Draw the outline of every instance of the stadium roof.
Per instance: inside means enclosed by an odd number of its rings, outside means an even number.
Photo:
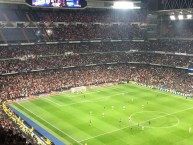
[[[165,10],[161,10],[156,12],[160,15],[174,15],[183,14],[188,15],[189,14],[193,14],[193,9],[191,8],[187,9],[179,9]]]

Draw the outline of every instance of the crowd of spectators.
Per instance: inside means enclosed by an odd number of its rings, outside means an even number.
[[[45,71],[26,73],[21,73],[13,75],[0,76],[0,80],[2,85],[1,88],[1,98],[6,99],[13,99],[16,97],[20,97],[36,95],[43,93],[49,93],[52,91],[61,91],[67,89],[71,87],[86,85],[105,83],[109,82],[118,81],[116,82],[123,81],[135,81],[141,83],[163,87],[163,86],[169,89],[173,89],[185,93],[192,91],[193,77],[188,75],[187,70],[183,70],[174,68],[162,67],[158,66],[140,65],[134,65],[120,64],[118,65],[104,65],[88,67],[81,67],[65,69],[60,69]]]
[[[126,11],[109,9],[100,9],[96,8],[96,9],[92,8],[92,9],[88,8],[80,10],[76,9],[78,10],[72,9],[74,10],[67,9],[69,10],[61,9],[53,10],[49,9],[49,11],[43,10],[36,10],[38,9],[33,10],[26,8],[22,9],[22,8],[18,9],[18,8],[13,9],[9,6],[3,5],[4,6],[0,6],[1,7],[0,14],[0,21],[8,21],[6,20],[13,21],[35,21],[37,22],[42,21],[53,22],[51,21],[58,22],[63,22],[70,23],[75,22],[90,23],[94,22],[103,23],[124,22],[125,23],[136,22],[140,22],[146,20],[147,10],[130,10]]]
[[[142,24],[146,23],[147,16],[149,11],[143,10],[132,10],[126,11],[107,9],[96,9],[74,10],[67,10],[47,11],[37,10],[35,11],[31,10],[31,11],[24,9],[19,10],[15,9],[16,10],[2,10],[2,13],[0,15],[0,21],[17,21],[17,22],[21,21],[40,22],[42,25],[45,22],[50,22],[50,26],[52,26],[52,22],[61,22],[59,23],[65,22],[64,28],[50,28],[53,32],[55,39],[51,38],[48,40],[69,39],[69,40],[76,39],[95,39],[99,38],[104,39],[109,39],[138,38],[142,39],[146,38],[146,32],[139,27]],[[192,21],[193,20],[173,21],[168,20],[161,25],[159,25],[160,31],[161,29],[160,36],[163,37],[180,37],[185,38],[183,37],[189,38],[193,36]],[[139,25],[131,26],[132,22],[140,24]],[[48,35],[45,33],[46,29],[42,31],[42,35]],[[116,27],[115,23],[119,23],[120,27]]]
[[[161,88],[169,89],[184,93],[193,93],[193,77],[184,69],[178,69],[174,67],[188,67],[192,62],[192,56],[186,54],[193,54],[192,41],[157,41],[131,42],[122,42],[81,43],[49,45],[29,45],[23,46],[19,45],[12,46],[0,47],[0,101],[5,100],[11,100],[20,97],[25,97],[37,95],[44,93],[50,93],[53,91],[62,91],[73,87],[113,82],[132,81]],[[109,39],[142,39],[146,38],[146,31],[140,28],[140,25],[131,25],[131,22],[138,22],[142,23],[146,20],[147,13],[143,11],[137,11],[133,10],[129,11],[109,10],[87,9],[81,11],[77,10],[71,11],[66,10],[50,12],[51,11],[34,11],[20,10],[16,13],[13,11],[0,13],[0,20],[6,20],[10,18],[14,18],[14,20],[20,20],[34,22],[34,21],[43,23],[46,22],[65,22],[65,25],[58,28],[41,28],[36,32],[34,28],[34,33],[38,40],[79,40],[98,39],[102,40]],[[0,121],[0,142],[7,144],[29,144],[19,128],[14,123],[10,121],[0,112],[1,116]],[[175,31],[179,26],[174,26],[163,36],[183,36],[192,36],[191,25],[186,23],[188,29]],[[19,18],[11,17],[13,15]],[[40,34],[37,33],[39,30]]]
[[[174,66],[183,67],[187,68],[191,63],[192,57],[190,56],[168,55],[168,54],[146,53],[131,53],[121,52],[118,52],[114,53],[103,53],[81,54],[73,54],[65,56],[66,55],[53,56],[45,57],[41,57],[31,58],[26,60],[18,59],[14,59],[2,61],[0,61],[0,74],[9,73],[27,71],[45,69],[60,68],[64,67],[79,66],[89,65],[96,64],[117,63],[136,63],[156,64]]]
[[[74,86],[85,85],[85,79],[91,79],[81,75],[84,74],[82,69],[76,69],[80,66],[98,64],[102,65],[109,63],[124,63],[153,64],[166,65],[176,67],[188,67],[192,61],[192,57],[184,54],[185,52],[191,54],[193,51],[191,48],[191,42],[172,42],[146,41],[144,42],[117,42],[91,43],[69,44],[47,45],[15,46],[2,47],[0,50],[0,72],[2,75],[0,81],[1,99],[10,98],[33,95],[41,93],[47,93],[52,91],[56,91]],[[97,74],[100,76],[86,85],[98,82],[103,78],[102,82],[116,80],[116,77],[108,78],[112,75],[104,74],[112,70],[110,69],[98,69],[97,67],[90,70],[85,68],[84,72],[87,74]],[[72,66],[77,67],[77,68],[66,70],[65,71],[61,68]],[[13,73],[15,72],[19,72],[19,74],[13,75],[4,75],[7,73]],[[128,78],[133,79],[131,76],[125,76],[124,79]],[[117,71],[124,70],[124,68],[117,68]],[[119,73],[119,78],[126,74]],[[41,72],[29,72],[33,70],[39,71]],[[167,74],[159,70],[160,73]],[[184,71],[184,75],[189,74]],[[118,74],[113,71],[113,75]],[[152,78],[157,77],[153,74]],[[45,71],[41,71],[41,69],[45,69]],[[141,70],[138,72],[146,72]],[[172,69],[166,68],[170,71]],[[148,74],[154,73],[153,71]],[[187,78],[191,79],[190,76]],[[126,69],[127,65],[125,65]],[[78,78],[78,80],[74,79]]]
[[[179,82],[174,84],[181,84],[180,82],[185,81],[184,85],[186,85],[184,92],[187,91],[187,79],[191,80],[191,77],[187,75],[187,70],[177,70],[169,68],[161,68],[162,65],[166,65],[172,67],[183,67],[187,68],[192,62],[192,57],[185,54],[186,53],[193,54],[192,43],[190,42],[173,42],[165,41],[167,42],[157,41],[147,41],[143,42],[114,42],[92,43],[59,44],[55,45],[43,45],[15,46],[1,47],[0,52],[0,69],[1,77],[0,82],[1,98],[6,99],[6,98],[11,99],[16,97],[36,95],[42,93],[48,93],[52,91],[59,91],[75,86],[87,85],[95,83],[101,83],[116,80],[123,80],[127,79],[132,80],[137,76],[137,71],[132,74],[130,65],[135,64],[158,64],[160,66],[155,69],[153,66],[148,69],[140,66],[139,71],[139,77],[145,76],[149,76],[148,80],[143,80],[148,81],[152,79],[159,78],[157,81],[162,80],[157,75],[168,74],[168,79],[167,81],[163,75],[164,82],[169,82],[174,85],[168,87],[170,88],[176,86],[172,83],[178,78]],[[113,67],[114,69],[105,66],[110,63],[114,64],[119,62],[120,66]],[[94,67],[84,68],[85,65],[103,65]],[[6,75],[6,73],[11,73],[14,75]],[[155,74],[158,69],[160,73]],[[176,78],[172,80],[172,75]],[[136,81],[143,82],[141,79]],[[153,68],[154,71],[149,72]],[[14,72],[18,72],[18,74],[14,74]],[[175,75],[181,75],[180,77]],[[148,72],[148,74],[143,73]]]
[[[67,39],[68,40],[75,40],[94,39],[125,39],[123,38],[132,39],[144,39],[146,34],[141,28],[140,30],[140,26],[136,25],[120,25],[116,24],[112,25],[95,25],[97,24],[92,25],[88,24],[84,25],[81,24],[77,25],[73,25],[65,26],[62,28],[58,28],[52,29],[53,33],[53,37],[55,37],[55,39],[63,40]]]
[[[20,10],[14,9],[16,10],[2,10],[2,14],[0,14],[0,21],[8,21],[19,22],[30,21],[29,26],[34,26],[33,22],[39,22],[37,27],[32,29],[32,28],[25,27],[21,29],[17,28],[17,31],[12,31],[12,35],[10,35],[10,28],[3,28],[2,33],[0,40],[5,43],[9,42],[10,43],[16,42],[52,41],[74,40],[93,39],[125,39],[123,38],[132,39],[146,39],[146,31],[143,29],[141,29],[141,26],[145,21],[147,14],[146,10],[134,10],[124,11],[108,9],[96,9],[74,10],[64,10],[52,11],[54,12],[49,11],[35,10],[37,11]],[[58,25],[53,25],[53,22],[58,22]],[[19,37],[13,37],[14,35]],[[22,18],[20,21],[20,17]],[[134,24],[131,22],[135,22]]]
[[[64,22],[68,22],[70,23],[75,22],[90,23],[94,22],[101,23],[107,23],[120,22],[125,23],[136,22],[140,22],[145,20],[146,19],[147,11],[136,10],[124,11],[120,10],[104,9],[85,9],[87,10],[69,11],[64,11],[46,12],[38,12],[38,16],[40,21],[45,21]]]
[[[0,112],[1,117],[0,118],[0,144],[3,145],[32,145],[37,142],[36,141],[36,140],[33,141],[26,138],[26,134],[25,136],[24,134],[21,130],[18,125],[17,125],[12,121],[11,121],[7,115],[6,116],[2,110]]]
[[[38,42],[57,41],[80,40],[101,39],[101,40],[105,39],[109,40],[110,39],[127,39],[131,40],[135,39],[146,39],[147,33],[146,34],[146,29],[142,29],[140,25],[136,24],[84,24],[68,24],[70,25],[60,26],[62,27],[56,26],[49,27],[25,28],[14,28],[16,29],[5,28],[3,29],[1,34],[0,39],[2,42],[6,40],[6,42],[14,43],[23,42]]]
[[[90,43],[70,44],[48,45],[17,46],[5,47],[0,48],[0,74],[27,71],[43,69],[49,69],[66,67],[75,66],[80,66],[96,64],[117,63],[139,63],[154,64],[174,66],[187,68],[192,62],[192,56],[182,54],[187,51],[191,53],[193,49],[191,49],[191,43],[178,43],[172,47],[172,44],[176,44],[173,42],[170,43],[164,42],[118,42],[110,42],[106,43]],[[164,53],[158,51],[166,51]]]
[[[0,59],[14,58],[26,56],[34,56],[53,55],[57,55],[64,54],[68,52],[79,53],[89,53],[102,52],[123,51],[129,51],[133,50],[142,51],[161,51],[175,53],[173,52],[180,53],[184,53],[193,54],[193,48],[192,50],[193,42],[191,41],[153,41],[135,42],[130,41],[126,42],[110,42],[90,43],[73,43],[67,44],[47,45],[16,45],[10,46],[0,47]]]
[[[168,24],[166,26],[168,27],[164,27],[164,31],[162,32],[160,32],[162,37],[171,37],[175,38],[176,37],[187,38],[191,38],[193,37],[192,20],[185,20],[181,21],[181,20],[179,21],[172,21]]]
[[[40,28],[34,28],[32,32],[38,41],[45,41],[82,40],[97,39],[99,40],[122,39],[126,41],[120,42],[80,43],[49,45],[30,45],[22,46],[20,45],[6,46],[0,48],[0,101],[5,100],[12,100],[19,97],[25,97],[34,96],[45,93],[50,93],[53,91],[62,91],[73,87],[80,86],[97,85],[102,83],[128,81],[133,81],[147,85],[152,85],[159,88],[174,90],[182,93],[189,94],[193,93],[192,89],[193,85],[193,77],[184,69],[178,69],[174,67],[183,67],[187,68],[192,62],[192,56],[189,54],[193,54],[192,41],[154,41],[134,42],[125,40],[140,39],[146,39],[146,30],[139,25],[145,21],[147,14],[145,11],[139,11],[133,10],[129,11],[125,11],[101,9],[87,9],[81,11],[77,10],[73,11],[64,10],[60,10],[52,12],[48,11],[33,11],[21,10],[14,14],[13,12],[0,14],[0,19],[9,18],[13,15],[18,17],[13,20],[20,20],[20,16],[23,21],[38,22],[42,24],[45,22],[65,22],[59,27],[46,28],[42,25]],[[8,120],[5,116],[1,115],[0,122],[1,126],[0,133],[0,142],[7,144],[29,144],[19,128],[12,122]],[[162,36],[170,36],[174,37],[179,36],[183,37],[188,36],[192,36],[191,25],[186,23],[188,29],[182,30],[176,24],[172,24],[172,28]],[[25,36],[25,27],[21,33]],[[137,24],[131,24],[131,22],[140,22]],[[8,36],[6,41],[10,42]],[[27,32],[25,38],[28,37]]]

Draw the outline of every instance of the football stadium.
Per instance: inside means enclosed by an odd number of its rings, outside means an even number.
[[[124,1],[114,0],[0,0],[0,145],[192,145],[193,137],[193,19],[193,1],[189,0],[128,0]]]

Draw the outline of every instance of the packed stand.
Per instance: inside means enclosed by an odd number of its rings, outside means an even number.
[[[183,22],[181,21],[171,21],[169,24],[165,24],[169,26],[163,28],[163,29],[160,33],[161,36],[164,37],[168,37],[172,38],[170,37],[176,38],[174,37],[183,38],[192,38],[193,36],[193,28],[192,30],[193,25],[192,24],[193,20],[183,20]],[[161,25],[160,27],[162,27]]]
[[[16,46],[2,47],[0,50],[0,74],[10,73],[21,72],[44,69],[49,69],[76,66],[80,66],[96,64],[117,63],[136,63],[154,64],[174,66],[187,68],[192,62],[192,56],[190,55],[183,54],[188,47],[190,52],[192,51],[191,47],[191,43],[187,43],[184,47],[182,45],[177,46],[169,47],[174,43],[152,42],[117,42],[113,43],[109,42],[107,43],[90,43],[70,44],[48,45]],[[165,51],[169,53],[167,53],[159,52],[160,51]]]
[[[145,31],[141,29],[140,28],[138,25],[92,25],[88,24],[86,25],[80,24],[78,25],[71,25],[65,26],[62,28],[56,28],[52,30],[55,38],[53,38],[50,40],[54,39],[55,41],[56,37],[58,40],[75,40],[94,39],[136,39],[145,39],[146,35]]]
[[[132,53],[118,52],[116,53],[103,53],[83,54],[79,54],[63,55],[48,57],[41,57],[26,59],[28,60],[19,59],[0,61],[0,74],[19,72],[29,71],[34,70],[49,69],[66,67],[77,66],[82,66],[96,64],[117,63],[140,63],[165,65],[183,67],[187,68],[191,63],[192,57],[188,56],[168,55],[149,53]]]
[[[136,42],[132,42],[130,41],[126,42],[122,41],[124,42],[110,42],[90,43],[75,43],[67,44],[47,45],[18,45],[12,46],[0,47],[0,59],[16,58],[25,56],[30,57],[36,56],[55,55],[61,55],[69,52],[78,53],[89,53],[102,52],[123,51],[161,51],[173,53],[182,53],[193,54],[193,42],[191,41],[152,41]]]
[[[90,9],[88,8],[80,10],[73,10],[67,9],[69,10],[64,10],[58,9],[57,11],[53,10],[46,11],[42,10],[29,10],[28,7],[23,6],[20,8],[12,6],[10,9],[10,5],[3,4],[5,5],[0,5],[1,10],[0,11],[0,21],[21,21],[46,22],[63,22],[70,23],[75,22],[90,23],[94,22],[101,23],[107,23],[120,22],[124,23],[139,22],[143,22],[146,18],[147,12],[148,14],[147,10],[131,10],[127,11],[108,9],[93,9],[95,8]]]
[[[21,73],[13,75],[0,76],[1,84],[3,84],[1,87],[1,98],[8,99],[14,99],[17,97],[22,97],[36,95],[44,93],[50,93],[53,91],[62,91],[70,88],[71,87],[87,85],[104,83],[116,81],[118,82],[123,81],[135,81],[141,83],[163,87],[180,91],[184,93],[191,92],[193,83],[193,77],[188,75],[187,70],[172,68],[156,66],[142,65],[132,65],[120,64],[118,65],[104,65],[89,67],[80,67],[64,69],[60,69],[45,71],[26,73]]]
[[[34,25],[33,22],[39,22],[36,28],[30,27],[14,28],[3,28],[1,33],[0,40],[3,43],[15,43],[28,42],[51,41],[62,41],[67,39],[70,40],[96,39],[125,39],[123,38],[132,39],[146,39],[146,31],[140,28],[140,25],[136,24],[131,24],[132,22],[136,22],[140,24],[145,22],[147,14],[147,10],[136,10],[124,11],[108,9],[94,9],[76,10],[72,10],[44,11],[40,10],[14,9],[7,8],[7,10],[5,5],[0,14],[0,21],[20,22],[31,22],[27,25],[31,26]],[[53,22],[59,22],[63,25],[62,27],[53,25],[52,26]],[[45,22],[49,22],[49,26],[44,26]]]
[[[9,117],[2,111],[0,111],[0,116],[1,114],[0,121],[0,144],[3,145],[30,145],[37,144],[37,142],[35,138],[34,139],[30,139],[23,133],[18,125],[9,119]]]
[[[117,80],[117,78],[113,76],[110,78],[106,77],[112,75],[105,74],[111,72],[111,67],[103,69],[99,67],[93,68],[93,70],[85,69],[85,71],[77,69],[81,66],[90,65],[102,65],[112,63],[120,63],[121,67],[124,63],[153,64],[164,65],[176,67],[188,67],[192,62],[192,57],[187,55],[183,54],[187,50],[190,54],[192,51],[191,46],[191,42],[166,42],[154,41],[152,42],[147,41],[143,42],[122,42],[90,43],[69,44],[47,45],[12,46],[4,47],[0,48],[0,69],[1,77],[0,81],[1,99],[12,99],[16,97],[21,97],[34,95],[42,93],[49,93],[52,91],[60,91],[75,86],[88,85],[97,82],[101,83],[106,81]],[[97,72],[101,72],[96,80],[88,79],[90,81],[88,84],[87,77],[84,82],[84,76],[78,76],[84,73],[91,75],[99,73]],[[122,74],[118,77],[118,81],[123,75],[123,80],[130,77],[130,75],[124,76],[126,73]],[[183,78],[191,79],[184,70],[182,74]],[[119,70],[124,70],[121,68],[117,68],[118,73],[119,74]],[[12,73],[12,75],[7,75],[4,73]],[[168,54],[159,51],[169,52]],[[113,75],[118,74],[114,72],[111,74]],[[73,67],[73,69],[68,69],[68,67]],[[61,68],[66,67],[65,71]],[[179,73],[175,71],[174,75]],[[79,77],[75,78],[74,79],[74,75]],[[18,72],[18,75],[13,73]],[[153,71],[149,74],[155,73]],[[101,79],[104,81],[97,81]],[[166,70],[172,70],[167,68]],[[149,77],[156,78],[155,74],[154,77]],[[99,68],[99,70],[94,70]],[[171,78],[172,75],[168,77]]]
[[[3,36],[0,40],[1,42],[6,41],[5,43],[9,42],[9,43],[40,42],[44,42],[57,41],[62,42],[60,41],[75,40],[79,40],[102,39],[127,39],[131,40],[135,39],[146,39],[146,30],[140,28],[140,26],[136,25],[117,25],[119,24],[111,25],[94,25],[90,24],[82,25],[84,24],[80,24],[76,25],[69,25],[61,27],[47,28],[15,28],[9,29],[11,28],[6,28],[2,29],[2,36]]]
[[[123,23],[140,22],[144,22],[145,18],[146,20],[147,11],[137,10],[124,11],[120,10],[104,9],[97,9],[91,8],[93,9],[77,10],[66,10],[50,12],[51,11],[36,11],[31,13],[31,19],[34,21],[42,21],[53,22],[51,21],[58,22],[63,22],[70,23],[74,22],[91,23],[108,23],[119,22]]]
[[[144,9],[140,10],[132,10],[126,11],[110,9],[89,8],[83,9],[72,9],[74,10],[66,9],[56,9],[58,10],[53,9],[45,10],[31,9],[30,10],[28,6],[23,5],[18,8],[16,5],[6,4],[0,5],[0,21],[28,21],[39,22],[41,21],[46,22],[44,21],[50,22],[54,21],[55,22],[64,22],[68,23],[75,22],[90,23],[94,22],[103,23],[124,22],[124,23],[137,22],[143,22],[146,18],[148,12]]]

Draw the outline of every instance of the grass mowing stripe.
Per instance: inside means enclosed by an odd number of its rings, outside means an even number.
[[[172,113],[168,114],[167,112],[166,115],[164,115],[157,117],[147,120],[146,120],[142,122],[140,122],[140,124],[147,123],[149,121],[150,121],[161,118],[176,114],[182,112],[193,109],[193,107],[192,107],[182,110]],[[96,138],[100,136],[106,135],[107,134],[111,134],[111,133],[119,131],[127,128],[131,126],[127,126],[113,131],[112,131],[97,135],[84,140],[79,141],[82,142],[95,138]],[[137,124],[137,123],[133,125],[132,126],[138,125]]]
[[[100,101],[108,100],[110,98],[118,95],[120,95],[120,93],[114,94],[114,95],[109,95],[110,96],[100,97],[101,98],[91,99],[89,100],[89,99],[87,99],[85,101],[80,101],[81,102],[71,103],[72,104],[60,105],[65,107],[65,106],[71,106],[71,105],[75,105],[76,104],[86,103],[86,102],[99,102]],[[123,94],[121,93],[121,94]],[[128,93],[128,92],[127,92]]]
[[[106,91],[107,93],[109,89],[114,90],[113,88],[115,88],[115,90],[121,90],[117,88],[120,88],[118,87],[123,88],[124,85],[116,85],[114,86],[106,86],[97,88],[93,88],[89,89],[84,93],[85,95],[98,93],[105,92]],[[79,93],[77,94],[75,93],[71,93],[70,95],[68,94],[60,94],[62,95],[59,94],[58,96],[63,96],[72,98],[72,95],[74,97],[78,97],[83,94]]]
[[[45,98],[41,98],[43,101],[44,99],[49,101],[57,105],[57,106],[64,107],[78,104],[90,102],[96,102],[100,101],[107,100],[112,97],[116,96],[121,95],[123,94],[123,92],[119,93],[121,92],[111,95],[106,95],[102,97],[94,99],[87,99],[83,101],[80,101],[73,103],[66,104],[64,105],[57,103],[50,98],[51,99],[44,97]],[[130,93],[130,91],[124,91],[124,93],[125,94]],[[114,90],[118,90],[116,89],[111,89]],[[100,90],[99,92],[101,92]]]
[[[108,92],[109,88],[112,90],[113,90],[112,88],[122,87],[121,88],[125,85],[116,85],[114,86],[106,86],[102,88],[101,87],[99,88],[94,88],[90,89],[83,94],[87,95],[88,94],[101,93],[105,91]],[[48,98],[57,97],[63,98],[61,97],[68,98],[75,98],[81,96],[79,95],[84,95],[79,93],[78,94],[74,93],[68,94],[63,93],[65,94],[59,94],[55,95],[45,96],[41,98],[37,98],[39,99],[43,99],[45,98],[50,100],[47,101],[49,101],[51,100]],[[26,100],[23,102],[27,102],[32,100]],[[52,102],[58,105],[60,103]],[[21,102],[19,103],[24,103],[22,102]]]
[[[166,92],[161,92],[158,90],[149,89],[145,87],[129,84],[124,84],[124,85],[109,87],[103,91],[99,91],[104,88],[93,88],[98,90],[91,94],[86,95],[90,90],[81,94],[69,94],[50,97],[49,99],[59,104],[64,105],[64,108],[50,101],[39,99],[41,100],[32,101],[30,105],[26,102],[22,102],[22,106],[27,108],[33,113],[38,115],[47,111],[44,116],[39,116],[49,122],[76,139],[83,144],[94,145],[115,145],[119,144],[124,145],[132,144],[145,145],[155,145],[153,144],[162,145],[179,145],[177,143],[183,140],[182,144],[191,145],[191,141],[193,137],[188,131],[189,127],[193,126],[191,115],[192,113],[193,104],[190,100],[183,97],[179,97]],[[41,124],[50,131],[57,136],[62,137],[63,141],[67,140],[69,144],[78,145],[78,143],[64,135],[59,131],[51,126],[51,127],[41,120],[40,118],[36,119],[35,116],[33,120],[37,119],[37,123]],[[128,117],[133,114],[135,114],[140,111],[145,112],[133,117],[133,122],[128,123]],[[154,128],[149,128],[148,123],[143,123],[150,119],[155,120],[150,123]],[[25,115],[32,116],[28,111],[19,106],[21,112],[27,112]],[[141,125],[145,125],[148,128],[144,131],[141,131]],[[153,112],[151,111],[164,112],[162,113],[153,113],[149,115],[146,111]],[[126,128],[135,125],[132,132]],[[89,127],[89,120],[92,119],[92,125]],[[172,126],[179,122],[180,117],[180,124],[177,126]],[[140,124],[140,128],[135,124],[139,122]],[[119,121],[120,117],[122,121],[121,126]],[[123,110],[123,106],[127,106],[125,110]],[[101,114],[105,112],[105,118]],[[89,111],[93,112],[91,117]],[[175,116],[174,119],[168,115]],[[167,129],[162,129],[162,127],[167,127]],[[116,97],[107,97],[112,95]],[[77,105],[68,105],[73,103]],[[115,107],[113,111],[111,106]],[[115,130],[119,130],[116,132],[111,132]],[[142,109],[142,104],[145,107]],[[85,93],[86,98],[83,97]],[[174,113],[177,115],[172,115]],[[96,137],[97,135],[101,136]],[[134,101],[130,100],[134,99]]]
[[[155,92],[157,94],[162,94],[172,97],[179,98],[184,100],[184,96],[179,95],[168,92],[162,91],[155,89],[148,88],[144,86],[141,86],[133,84],[129,84],[129,86],[133,86],[132,87],[141,89],[146,90],[150,92]],[[188,99],[190,100],[188,101],[193,101],[193,100]]]
[[[44,99],[53,103],[59,106],[63,106],[61,104],[57,103],[54,101],[48,98],[45,97],[40,99],[44,100]]]
[[[57,128],[53,125],[49,123],[49,122],[38,116],[32,112],[28,110],[28,109],[17,103],[18,105],[16,106],[22,110],[25,109],[26,113],[27,111],[29,115],[30,113],[30,116],[37,120],[46,126],[49,126],[49,129],[51,126],[52,129],[57,130],[64,134],[66,137],[70,138],[77,143],[81,145],[84,145],[82,144],[78,141],[72,137],[61,130]],[[44,123],[42,123],[43,120]]]

